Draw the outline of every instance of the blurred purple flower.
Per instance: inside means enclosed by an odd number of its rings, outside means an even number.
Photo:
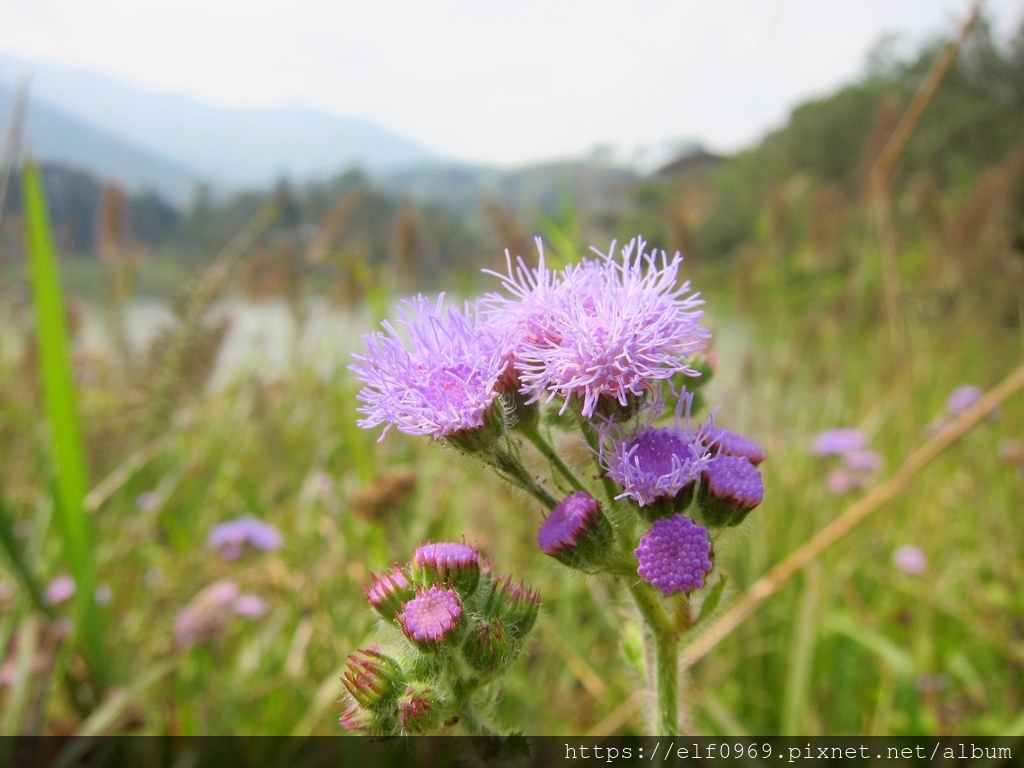
[[[873,473],[879,471],[884,465],[884,461],[880,454],[874,451],[868,450],[856,450],[843,454],[843,463],[845,467],[855,472]]]
[[[528,296],[533,309],[525,309],[526,333],[513,341],[517,348],[515,363],[523,391],[531,400],[563,398],[562,413],[574,396],[580,399],[582,415],[592,417],[602,398],[626,407],[631,396],[640,396],[652,390],[655,384],[679,374],[698,375],[685,360],[705,347],[710,334],[698,325],[703,313],[696,308],[703,303],[696,294],[689,296],[690,282],[676,283],[682,256],[646,254],[644,240],[636,238],[622,249],[620,260],[614,257],[615,242],[607,255],[593,249],[599,258],[565,268],[557,285],[540,269],[528,279],[522,271],[519,287],[510,277],[505,286],[514,293]]]
[[[817,435],[812,444],[812,452],[818,456],[839,455],[865,449],[869,443],[867,437],[862,431],[852,428],[844,428],[825,431]]]
[[[238,596],[233,603],[233,611],[237,614],[250,619],[258,618],[266,612],[267,608],[266,602],[261,598],[254,594],[246,593]]]
[[[350,368],[364,385],[358,396],[363,405],[360,410],[366,417],[358,422],[363,428],[384,424],[381,440],[392,425],[407,434],[432,436],[438,438],[481,427],[499,395],[499,379],[504,369],[500,339],[480,322],[475,308],[444,308],[442,293],[433,306],[421,295],[407,302],[407,309],[401,309],[399,323],[409,340],[410,348],[400,332],[389,322],[382,323],[385,331],[364,335],[368,351],[365,356],[357,355]]]
[[[904,573],[917,576],[922,575],[927,571],[927,560],[925,555],[922,550],[915,546],[909,545],[905,545],[897,548],[893,554],[893,562],[896,567]]]
[[[64,575],[60,575],[50,582],[46,589],[44,597],[45,602],[49,605],[58,605],[72,598],[76,591],[76,585],[74,580],[70,576]]]
[[[862,487],[865,483],[866,477],[863,473],[857,472],[842,468],[838,468],[831,471],[827,478],[827,483],[829,491],[835,495],[844,495],[858,488]]]
[[[946,401],[945,406],[946,410],[949,415],[954,416],[961,414],[982,398],[983,391],[979,386],[973,385],[965,385],[957,388],[950,394]]]
[[[176,616],[174,624],[174,632],[177,645],[182,648],[190,646],[200,641],[214,638],[222,632],[235,602],[239,595],[239,587],[234,581],[223,579],[212,583],[199,592]]]
[[[144,492],[139,494],[135,502],[137,509],[144,512],[149,512],[154,510],[158,507],[160,502],[159,497],[155,492]]]
[[[250,516],[246,516],[218,525],[212,529],[208,537],[207,546],[218,551],[225,560],[234,560],[241,556],[245,543],[254,547],[266,551],[275,551],[282,545],[282,536],[276,527]]]
[[[707,573],[712,569],[711,551],[712,547],[706,529],[680,514],[676,514],[672,517],[655,521],[649,531],[641,538],[640,545],[635,551],[639,563],[638,574],[666,596],[679,592],[687,594],[704,586]]]

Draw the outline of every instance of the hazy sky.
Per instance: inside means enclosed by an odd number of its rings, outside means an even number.
[[[235,106],[306,103],[338,113],[370,118],[447,156],[502,165],[586,154],[597,145],[611,144],[627,157],[639,146],[660,147],[693,137],[723,151],[740,147],[782,122],[795,103],[833,88],[862,72],[867,52],[884,32],[899,32],[911,47],[931,34],[952,33],[967,12],[968,0],[524,0],[503,3],[484,0],[107,0],[0,0],[0,52],[94,69],[154,89],[183,92],[212,103]],[[1003,33],[1016,28],[1024,15],[1023,0],[988,0],[985,7]]]

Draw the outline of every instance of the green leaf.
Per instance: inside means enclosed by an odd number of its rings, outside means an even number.
[[[76,583],[76,630],[81,632],[84,652],[90,668],[101,687],[107,682],[107,661],[103,650],[103,620],[94,599],[96,580],[96,565],[89,522],[85,515],[83,502],[88,487],[87,468],[65,320],[65,310],[46,200],[38,168],[33,162],[26,162],[23,174],[23,190],[28,258],[32,283],[40,366],[49,430],[50,448],[55,471],[55,505],[65,558]]]

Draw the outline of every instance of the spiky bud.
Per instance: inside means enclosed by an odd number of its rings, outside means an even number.
[[[481,571],[479,553],[473,547],[457,543],[444,542],[424,544],[415,550],[412,563],[412,573],[414,581],[423,586],[441,584],[454,588],[463,600],[468,599],[474,592],[479,584]]]
[[[434,729],[441,723],[441,703],[433,690],[423,684],[414,684],[408,686],[405,692],[398,701],[398,718],[404,732],[411,734],[421,734]]]
[[[353,700],[364,708],[380,711],[392,704],[401,692],[404,681],[404,674],[399,664],[389,657],[381,653],[378,646],[361,650],[349,656],[349,663],[343,677],[343,684]]]
[[[390,621],[394,621],[397,613],[401,611],[403,605],[415,596],[415,590],[404,569],[395,567],[391,572],[383,572],[378,575],[371,574],[371,584],[363,588],[367,598],[371,605],[381,616]]]

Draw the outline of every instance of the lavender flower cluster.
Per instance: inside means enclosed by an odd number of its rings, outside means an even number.
[[[487,572],[476,549],[461,543],[428,543],[416,549],[411,564],[374,575],[365,590],[367,600],[389,627],[399,628],[405,641],[390,648],[378,644],[352,654],[343,678],[349,701],[340,722],[345,729],[371,735],[419,734],[440,729],[444,723],[463,719],[472,711],[473,700],[517,658],[536,619],[541,602],[538,593],[509,577],[496,577]]]
[[[538,500],[548,512],[537,534],[538,549],[572,569],[628,580],[631,589],[659,592],[688,606],[691,594],[706,587],[714,564],[714,541],[723,530],[739,525],[765,498],[760,466],[766,455],[755,442],[718,424],[718,408],[698,424],[691,419],[696,395],[717,366],[698,296],[680,276],[683,257],[649,250],[638,237],[617,252],[615,246],[558,270],[548,268],[540,240],[537,267],[507,255],[507,272],[495,274],[504,289],[458,307],[419,296],[405,303],[397,322],[365,337],[367,350],[350,366],[363,386],[358,396],[364,427],[427,435],[479,460]],[[464,591],[476,588],[470,554],[445,544],[442,553],[416,554],[433,562],[434,581],[421,577],[422,564],[376,576],[367,591],[368,600],[422,652],[460,644],[470,666],[492,656],[509,638],[498,614],[466,610]],[[368,732],[411,731],[403,719],[403,706],[421,712],[439,707],[425,704],[423,680],[403,685],[366,684],[387,693],[379,707],[366,705],[364,688],[356,683],[365,673],[394,679],[402,663],[373,649],[354,659],[346,726]],[[552,448],[551,433],[561,429],[578,430],[596,465],[597,475],[572,467]],[[525,442],[533,445],[552,468],[551,481],[541,480],[520,457]],[[605,502],[599,502],[586,481],[587,474],[602,486]],[[635,598],[642,611],[656,596]],[[675,418],[662,422],[670,398]]]

